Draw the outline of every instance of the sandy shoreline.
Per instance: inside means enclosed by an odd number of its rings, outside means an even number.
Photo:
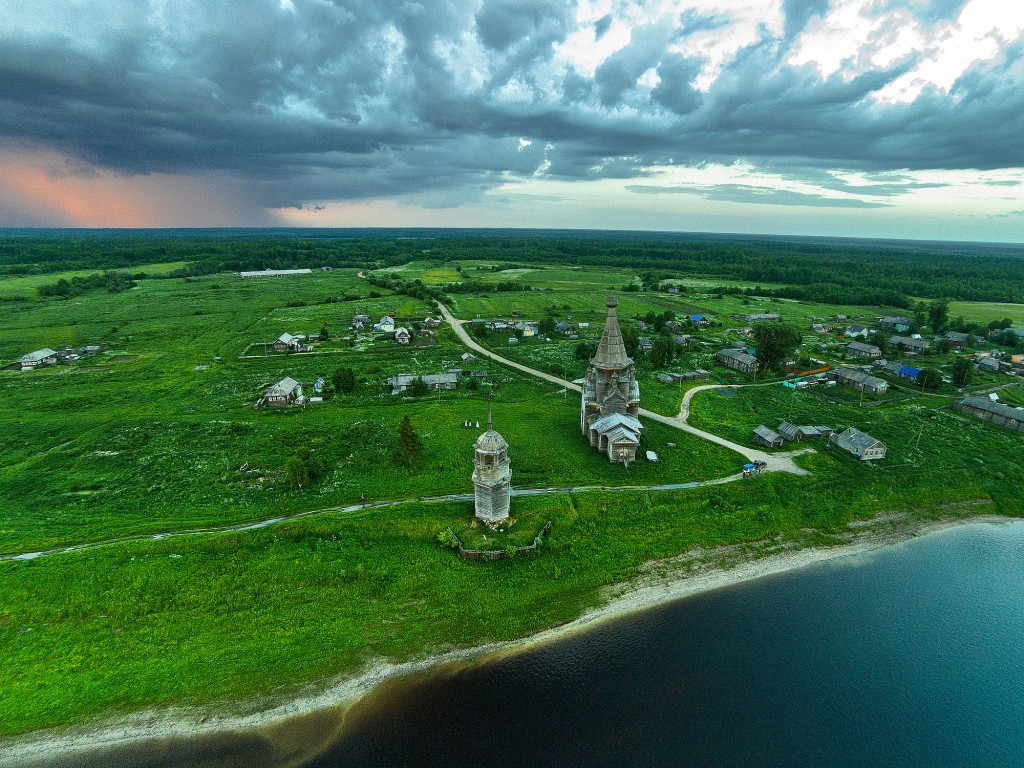
[[[254,699],[233,704],[230,711],[212,715],[209,708],[175,708],[135,713],[113,722],[100,721],[66,730],[35,732],[0,743],[0,768],[19,766],[157,739],[192,739],[222,733],[244,731],[268,732],[290,719],[350,704],[382,682],[450,662],[474,660],[486,655],[505,655],[586,630],[596,624],[666,602],[843,557],[862,554],[917,537],[966,524],[1016,522],[1016,518],[987,514],[936,520],[912,520],[903,515],[886,515],[850,526],[847,543],[821,548],[796,548],[789,542],[769,542],[704,551],[695,550],[670,559],[648,563],[636,580],[608,589],[605,604],[569,623],[517,640],[455,650],[406,664],[372,663],[356,676],[320,683],[316,690],[295,694],[283,702],[280,696]]]

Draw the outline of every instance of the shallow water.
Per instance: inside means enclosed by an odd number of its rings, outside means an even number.
[[[289,764],[320,768],[383,766],[892,766],[1022,766],[1024,756],[1024,523],[966,525],[866,555],[846,558],[704,594],[619,619],[515,655],[481,663],[448,667],[384,685],[343,715],[335,710],[268,735],[239,735],[188,744],[142,745],[105,756],[105,762],[60,762],[70,766],[268,766]],[[297,743],[318,751],[329,744],[317,757],[307,758],[293,748]]]

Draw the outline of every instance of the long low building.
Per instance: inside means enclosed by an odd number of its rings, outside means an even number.
[[[859,370],[847,368],[840,368],[830,373],[832,378],[840,384],[854,388],[870,394],[884,394],[889,389],[889,384],[884,380]]]
[[[288,276],[295,275],[312,274],[312,269],[275,270],[268,269],[260,271],[243,271],[239,273],[240,278],[270,277],[279,276]]]
[[[951,407],[992,423],[1019,432],[1024,432],[1024,409],[993,401],[985,397],[974,396],[966,398],[962,401],[954,403]]]
[[[882,350],[877,346],[860,342],[852,342],[847,345],[847,354],[854,356],[874,358],[882,357]]]
[[[413,374],[399,374],[388,379],[387,383],[392,387],[392,395],[399,394],[408,390],[416,379],[421,377],[429,390],[452,390],[458,387],[458,376],[454,373],[443,373],[438,374],[417,375]]]

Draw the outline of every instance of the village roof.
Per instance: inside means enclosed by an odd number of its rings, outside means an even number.
[[[788,422],[782,422],[779,426],[777,430],[779,434],[790,439],[797,439],[800,435],[800,428]]]
[[[856,341],[854,342],[850,342],[847,346],[847,350],[857,351],[872,354],[881,354],[881,349],[877,346]]]
[[[952,331],[945,333],[945,338],[950,341],[966,344],[970,342],[970,334]]]
[[[300,383],[291,377],[286,377],[273,385],[266,391],[265,396],[269,397],[273,396],[288,397],[296,388],[300,386]]]
[[[879,323],[891,324],[893,325],[900,324],[911,325],[911,320],[903,316],[887,316],[879,319]]]
[[[870,435],[855,428],[850,427],[839,435],[836,439],[838,445],[842,448],[847,450],[851,450],[855,449],[861,451],[866,450],[881,442]]]
[[[770,443],[773,443],[779,440],[781,436],[775,431],[764,425],[760,425],[753,430],[754,434],[760,437]]]
[[[639,337],[638,342],[639,345],[648,345],[653,344],[652,338],[641,336],[643,337]]]
[[[293,342],[298,340],[297,337],[289,333],[283,333],[278,337],[277,341],[282,343],[289,344]]]
[[[695,323],[699,323],[706,320],[705,316],[697,314],[690,316],[690,320]]]
[[[889,346],[903,346],[914,347],[923,349],[931,347],[931,343],[923,339],[916,339],[911,337],[901,336],[892,336],[889,341]]]
[[[412,381],[421,377],[428,386],[432,386],[438,384],[457,384],[457,376],[453,373],[445,373],[438,374],[427,374],[423,375],[415,374],[398,374],[388,379],[388,383],[394,387],[411,385]]]
[[[472,354],[468,352],[461,354],[461,359],[465,362],[475,361],[476,357]]]
[[[605,303],[607,308],[607,318],[597,350],[591,363],[598,366],[613,368],[624,368],[629,366],[633,361],[627,354],[616,314],[617,300],[614,296],[609,296]]]
[[[836,375],[859,384],[870,387],[887,387],[888,383],[884,380],[859,370],[848,368],[841,368],[836,371]]]
[[[20,358],[20,362],[26,363],[39,362],[50,357],[57,355],[56,351],[49,348],[44,348],[24,355]]]
[[[853,324],[848,327],[848,332],[857,333],[861,333],[868,330],[865,326],[857,324]]]
[[[757,362],[757,358],[744,351],[736,349],[723,349],[718,352],[718,355],[730,358],[749,365]]]
[[[559,332],[564,332],[572,329],[572,325],[566,321],[561,321],[555,325],[555,330]]]
[[[672,383],[674,379],[671,375],[664,373],[660,373],[656,376],[658,380],[663,383]]]
[[[967,406],[1020,421],[1024,421],[1024,409],[1014,407],[1004,403],[994,402],[985,397],[976,396],[972,396],[964,399],[961,403]]]
[[[898,375],[908,376],[915,379],[921,374],[921,369],[914,367],[905,365],[901,365],[896,371]]]
[[[780,319],[780,315],[777,313],[754,313],[747,315],[747,320],[751,322],[774,320]]]
[[[396,337],[400,335],[410,335],[410,332],[404,327],[396,328],[394,332]]]

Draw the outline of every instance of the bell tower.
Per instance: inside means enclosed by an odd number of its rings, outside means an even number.
[[[474,447],[474,468],[472,477],[475,488],[475,516],[489,525],[494,525],[508,519],[510,506],[511,474],[507,443],[501,435],[493,429],[490,401],[488,402],[488,429],[477,440]]]

